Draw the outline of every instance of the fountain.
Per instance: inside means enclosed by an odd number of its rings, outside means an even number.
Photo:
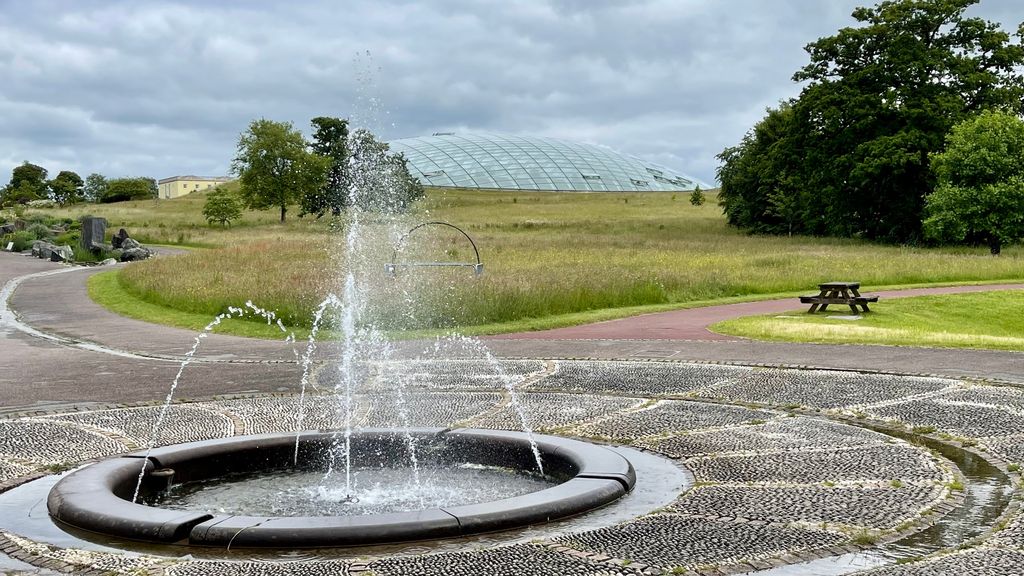
[[[607,448],[566,438],[539,436],[532,439],[547,464],[548,476],[538,477],[522,472],[531,468],[535,454],[526,433],[472,429],[416,429],[410,430],[366,429],[355,431],[349,437],[352,459],[367,469],[377,469],[386,477],[405,466],[405,432],[417,438],[422,467],[447,467],[446,481],[456,478],[482,483],[468,500],[454,500],[452,505],[418,508],[416,500],[396,503],[393,490],[383,508],[370,506],[359,512],[341,515],[299,514],[260,515],[241,513],[215,513],[207,509],[183,509],[166,504],[176,498],[173,492],[214,480],[249,479],[270,474],[274,485],[270,492],[288,491],[280,473],[292,469],[293,436],[286,434],[241,437],[171,446],[109,459],[74,472],[57,483],[46,500],[50,515],[60,523],[99,534],[157,543],[225,547],[314,548],[378,544],[462,536],[521,527],[576,515],[612,502],[627,493],[637,481],[630,461]],[[330,448],[332,433],[303,434],[299,447],[301,461],[315,461]],[[146,470],[142,500],[156,505],[130,502],[139,463],[144,461]],[[213,500],[216,507],[239,505],[238,495]],[[493,501],[475,501],[473,497],[496,497]],[[317,505],[315,511],[332,510],[327,506]],[[506,498],[509,488],[518,494]]]
[[[425,288],[412,283],[391,291],[392,301],[381,303],[373,285],[382,278],[380,246],[408,243],[406,236],[396,233],[409,225],[389,203],[395,184],[394,163],[358,129],[351,139],[349,210],[341,246],[336,252],[341,281],[317,308],[304,355],[294,348],[294,337],[274,314],[249,302],[215,318],[197,337],[178,370],[145,450],[102,461],[67,475],[51,489],[46,501],[50,516],[60,525],[117,538],[153,543],[228,548],[312,548],[368,545],[457,537],[517,528],[574,516],[609,503],[630,492],[637,479],[628,459],[607,448],[575,440],[534,434],[527,414],[518,401],[516,382],[480,342],[455,334],[432,347],[435,355],[452,343],[485,363],[502,381],[506,402],[522,431],[413,428],[407,406],[406,377],[400,370],[380,374],[398,418],[393,428],[359,429],[354,398],[366,381],[366,367],[394,364],[394,347],[369,317],[382,307],[398,308],[414,318],[417,298]],[[280,327],[302,370],[293,432],[239,437],[162,447],[155,446],[182,372],[192,362],[205,338],[223,319],[255,314]],[[341,351],[320,376],[333,391],[335,427],[327,431],[304,429],[312,363],[322,322],[332,313]],[[477,276],[482,269],[475,246]]]

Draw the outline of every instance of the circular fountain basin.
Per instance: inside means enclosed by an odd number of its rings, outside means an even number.
[[[309,548],[368,545],[454,537],[510,529],[574,516],[616,500],[631,490],[637,480],[631,463],[608,448],[571,439],[539,435],[533,436],[544,466],[544,480],[550,487],[514,496],[483,502],[448,505],[431,504],[411,511],[337,514],[338,508],[327,507],[331,513],[259,515],[241,510],[221,513],[200,509],[176,509],[131,502],[140,471],[145,470],[139,501],[159,502],[169,487],[216,483],[216,479],[240,475],[258,478],[262,474],[294,470],[295,434],[272,434],[198,442],[155,449],[148,456],[140,452],[109,459],[73,472],[55,485],[46,500],[50,516],[61,524],[97,533],[146,542],[224,547]],[[490,468],[510,474],[538,471],[529,439],[524,433],[470,429],[416,429],[409,432],[415,438],[421,467]],[[354,432],[351,438],[352,461],[387,476],[387,469],[405,466],[408,461],[406,431],[371,429]],[[298,463],[301,473],[320,469],[335,434],[313,432],[300,434]],[[458,483],[449,490],[459,491]]]

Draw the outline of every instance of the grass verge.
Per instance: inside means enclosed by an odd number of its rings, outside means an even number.
[[[119,281],[119,270],[112,270],[95,274],[88,279],[87,284],[88,293],[91,299],[111,311],[130,318],[197,331],[201,331],[214,317],[210,315],[183,311],[147,302],[128,291]],[[222,322],[216,329],[215,333],[263,339],[282,339],[284,335],[277,326],[269,326],[264,322],[241,319],[229,319]],[[307,339],[310,331],[302,327],[293,329],[297,339]]]
[[[872,312],[862,315],[860,320],[841,319],[850,313],[807,314],[804,308],[792,313],[745,317],[724,321],[710,327],[719,333],[763,340],[796,342],[869,344],[958,348],[975,348],[1024,351],[1024,291],[996,291],[964,294],[924,296],[886,300],[872,306]]]

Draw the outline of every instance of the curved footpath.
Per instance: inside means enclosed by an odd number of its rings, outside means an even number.
[[[58,336],[61,341],[43,340],[0,321],[0,414],[59,404],[148,401],[162,399],[185,353],[191,348],[196,335],[193,331],[148,323],[119,316],[94,303],[86,294],[86,279],[102,268],[78,268],[62,274],[24,277],[67,267],[10,253],[0,253],[0,287],[21,278],[7,304],[21,323],[43,333]],[[963,377],[1024,383],[1024,353],[980,350],[761,342],[717,335],[706,330],[709,324],[731,317],[791,310],[799,307],[794,298],[675,311],[547,331],[486,337],[491,352],[502,357],[622,359],[663,359],[791,367],[810,367]],[[178,398],[208,397],[220,394],[287,391],[281,382],[292,382],[300,376],[295,355],[304,351],[302,344],[291,346],[281,342],[211,334],[205,339],[178,392]],[[883,292],[884,297],[1006,289],[1024,289],[1024,283],[993,286],[970,286]],[[421,342],[398,342],[399,352],[414,356],[425,345]],[[330,342],[318,348],[323,358],[330,357],[335,347]],[[84,349],[76,343],[107,350],[107,355]]]

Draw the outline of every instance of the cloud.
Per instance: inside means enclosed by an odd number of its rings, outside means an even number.
[[[390,138],[469,129],[555,136],[600,144],[677,168],[708,182],[714,180],[715,154],[736,143],[768,107],[799,92],[790,77],[806,60],[803,45],[853,23],[848,15],[859,2],[784,0],[535,0],[414,2],[391,0],[225,3],[195,2],[5,2],[0,21],[0,180],[5,182],[12,168],[26,158],[56,173],[67,168],[83,174],[168,176],[187,173],[226,174],[239,134],[254,117],[287,120],[308,133],[309,118],[322,115],[345,116]],[[974,12],[1016,28],[1017,0],[988,0]]]

